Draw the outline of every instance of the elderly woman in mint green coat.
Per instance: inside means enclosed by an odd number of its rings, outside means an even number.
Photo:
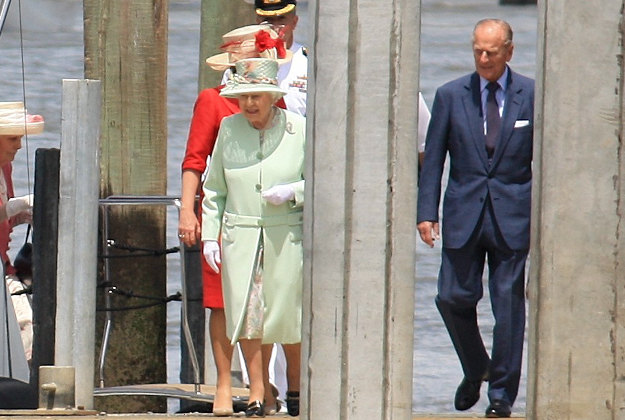
[[[237,61],[236,75],[222,91],[223,96],[238,97],[241,113],[223,119],[211,159],[208,175],[203,186],[205,197],[202,203],[202,239],[204,243],[204,255],[209,265],[218,272],[221,265],[227,333],[232,343],[239,342],[246,360],[250,382],[250,404],[245,414],[249,417],[263,417],[266,409],[270,412],[279,407],[265,407],[264,401],[271,398],[266,374],[259,379],[257,370],[262,344],[279,343],[297,345],[298,356],[301,337],[302,250],[302,211],[304,188],[305,119],[297,114],[278,108],[274,104],[285,93],[276,85],[277,61],[269,59],[256,58]],[[299,373],[296,384],[289,382],[289,390],[299,391]],[[221,253],[217,242],[221,234]]]

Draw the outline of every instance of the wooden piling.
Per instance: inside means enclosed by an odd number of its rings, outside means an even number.
[[[84,0],[85,42],[85,77],[102,80],[101,186],[100,197],[123,194],[138,195],[166,195],[167,110],[166,105],[168,0],[140,0],[126,1]],[[116,312],[110,339],[105,370],[105,386],[166,382],[165,338],[166,334],[166,306],[160,305],[149,308]],[[110,209],[109,227],[110,237],[118,244],[160,250],[165,249],[165,208],[154,206],[132,206]],[[117,258],[110,261],[111,280],[118,288],[141,295],[160,297],[166,296],[166,258],[162,256]],[[96,400],[96,409],[111,412],[161,412],[166,410],[165,399],[108,397]],[[113,304],[119,308],[145,303],[141,300],[115,297]],[[96,327],[96,352],[100,344],[103,325],[103,313],[98,313]],[[98,306],[103,306],[102,289],[98,289]],[[129,254],[114,249],[112,253]]]
[[[32,239],[33,249],[32,259],[33,269],[33,346],[31,370],[31,385],[38,387],[38,367],[44,365],[53,365],[55,356],[55,336],[57,260],[58,215],[59,189],[60,149],[36,149],[35,158],[33,225]]]
[[[222,35],[232,29],[242,26],[255,23],[255,14],[253,6],[243,1],[221,0],[202,0],[200,39],[199,78],[199,89],[211,87],[218,85],[222,78],[223,74],[211,69],[206,65],[205,60],[208,57],[219,52],[219,47],[222,43]]]

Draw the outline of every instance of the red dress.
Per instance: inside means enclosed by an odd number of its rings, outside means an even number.
[[[203,174],[206,169],[207,158],[212,152],[216,141],[221,120],[240,111],[237,99],[220,97],[219,93],[223,86],[201,90],[196,100],[190,126],[185,155],[182,164],[182,170],[193,170]],[[221,275],[212,271],[202,256],[201,261],[203,277],[203,305],[207,308],[224,308],[221,281]],[[280,99],[277,104],[280,108],[286,108],[284,100]],[[197,215],[201,225],[201,207]],[[202,200],[201,185],[198,192]]]
[[[15,274],[15,268],[12,266],[8,256],[9,245],[13,222],[9,219],[0,223],[0,257],[4,265],[5,275]],[[2,167],[2,173],[0,176],[4,177],[7,189],[7,199],[14,197],[14,194],[12,180],[12,164],[9,163]],[[0,199],[0,204],[4,204],[1,198]]]

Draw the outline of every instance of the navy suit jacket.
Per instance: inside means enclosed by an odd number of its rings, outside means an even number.
[[[534,81],[509,69],[500,136],[497,141],[494,154],[490,163],[485,147],[484,122],[482,114],[479,75],[475,73],[459,78],[444,85],[437,90],[432,109],[431,118],[426,139],[425,158],[419,181],[417,222],[426,221],[438,222],[439,216],[439,204],[441,192],[441,179],[447,152],[450,158],[450,173],[444,199],[442,225],[443,246],[450,248],[459,248],[465,245],[479,222],[486,200],[490,200],[497,224],[507,245],[514,250],[529,249],[534,115]]]

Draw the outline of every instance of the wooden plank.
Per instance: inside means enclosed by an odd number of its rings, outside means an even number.
[[[138,414],[128,415],[118,414],[112,417],[104,413],[96,415],[84,410],[0,410],[0,416],[20,416],[20,420],[41,420],[43,415],[47,420],[62,419],[66,419],[68,415],[76,416],[80,416],[81,420],[105,420],[110,417],[115,420],[156,420],[175,417],[174,416],[165,414]],[[411,420],[458,420],[483,418],[483,415],[460,415],[442,414],[440,415],[413,415]],[[177,416],[186,420],[203,420],[214,417],[201,414],[196,415],[190,414],[186,414]],[[287,418],[296,420],[300,417],[292,417],[285,413],[280,413],[269,417],[274,418]],[[221,417],[224,419],[239,419],[243,418],[240,412],[235,415],[230,417]],[[511,418],[520,419],[525,419],[525,417],[513,415]]]

